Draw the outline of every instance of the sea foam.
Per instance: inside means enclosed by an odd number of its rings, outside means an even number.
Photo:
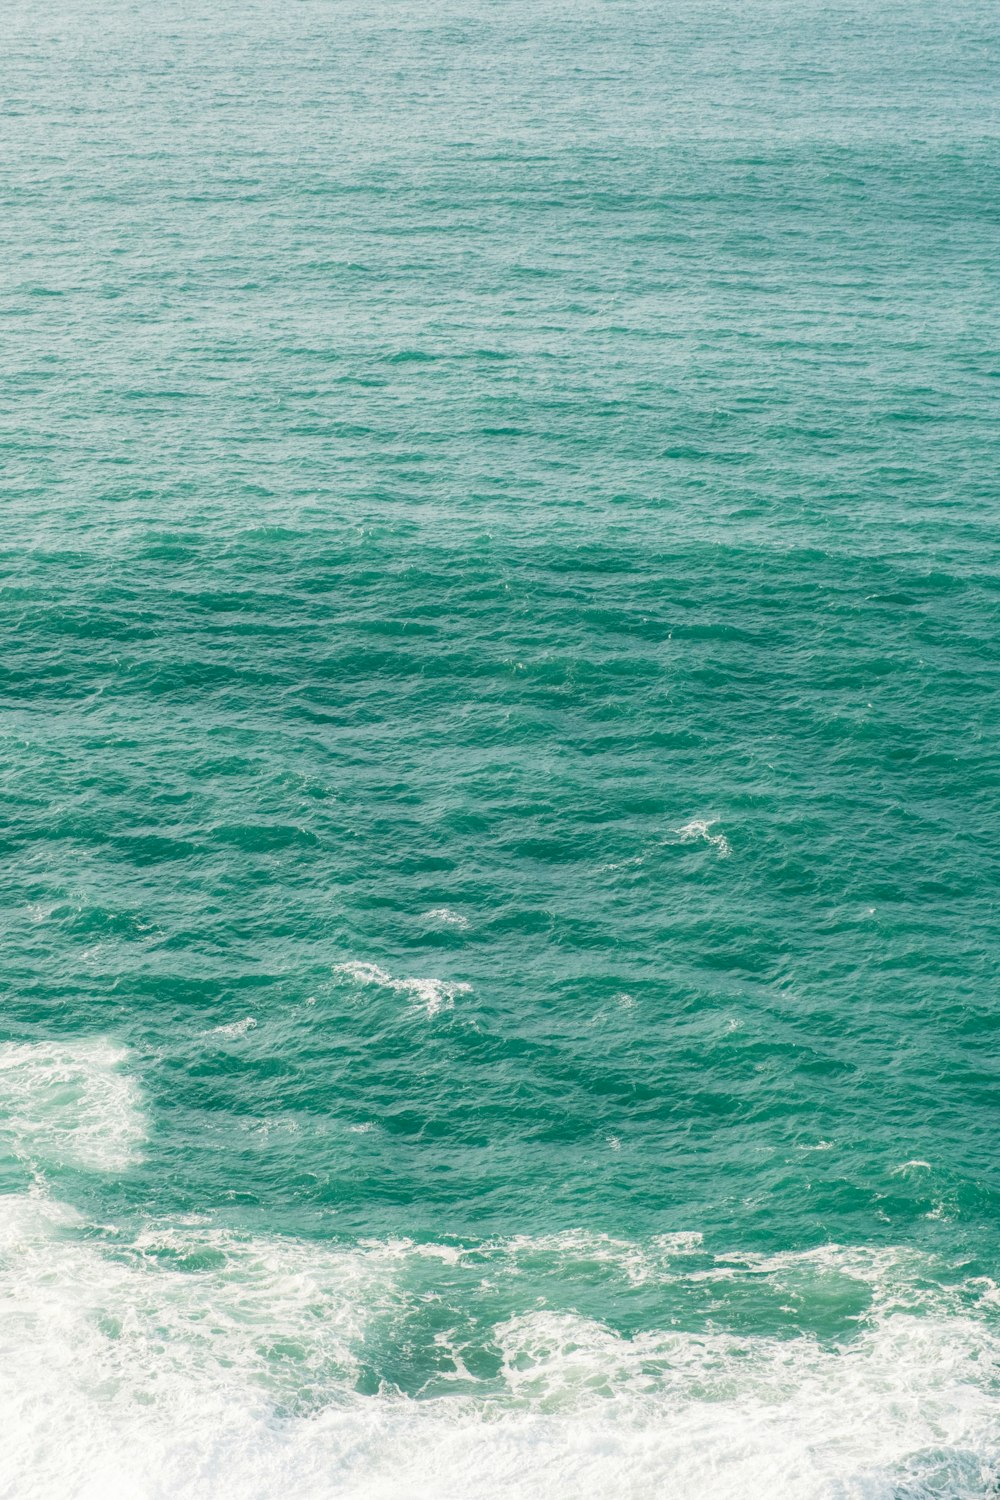
[[[10,1154],[38,1171],[65,1166],[101,1172],[120,1172],[139,1158],[145,1129],[138,1083],[127,1070],[128,1052],[102,1037],[97,1039],[32,1043],[8,1043],[0,1045],[0,1136]]]
[[[924,1262],[905,1252],[824,1251],[780,1257],[734,1257],[707,1267],[721,1287],[729,1278],[836,1273],[864,1281],[873,1309],[848,1344],[678,1327],[624,1333],[566,1306],[536,1306],[498,1320],[481,1335],[497,1357],[494,1376],[472,1375],[467,1337],[446,1322],[442,1290],[463,1267],[476,1269],[485,1285],[508,1294],[532,1263],[603,1264],[606,1275],[685,1277],[701,1252],[696,1237],[640,1243],[583,1234],[502,1240],[469,1247],[384,1241],[337,1245],[234,1233],[200,1219],[148,1225],[137,1233],[87,1230],[77,1215],[37,1195],[6,1199],[0,1250],[0,1392],[7,1421],[0,1461],[0,1491],[21,1496],[72,1496],[82,1500],[268,1500],[285,1491],[302,1500],[519,1500],[666,1495],[684,1500],[889,1500],[902,1494],[963,1500],[986,1494],[1000,1433],[995,1387],[1000,1338],[978,1311],[991,1288],[971,1285],[927,1297]],[[450,1375],[426,1400],[366,1377],[386,1330],[412,1328],[427,1307],[439,1309],[433,1343]]]
[[[715,848],[720,858],[728,857],[731,853],[731,847],[724,833],[711,833],[715,820],[693,819],[675,830],[677,835],[682,842],[703,841]]]
[[[396,978],[374,963],[351,961],[335,967],[333,972],[344,976],[364,985],[373,985],[409,999],[424,1010],[428,1017],[433,1017],[441,1011],[452,1007],[456,997],[471,992],[471,986],[466,983],[430,978]]]

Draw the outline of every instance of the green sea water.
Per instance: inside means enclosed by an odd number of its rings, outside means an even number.
[[[0,1087],[0,1494],[22,1500],[564,1500],[966,1500],[996,1494],[1000,1461],[1000,1171],[998,1167],[998,466],[1000,462],[1000,28],[986,0],[847,3],[458,0],[8,1],[0,25],[2,908]]]

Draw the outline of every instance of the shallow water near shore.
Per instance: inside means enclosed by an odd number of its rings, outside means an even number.
[[[0,1490],[11,1497],[440,1500],[581,1496],[822,1500],[970,1500],[995,1494],[1000,1465],[997,1105],[998,333],[996,27],[986,5],[594,4],[217,4],[59,0],[43,14],[17,0],[5,13],[0,287],[11,339],[0,398],[4,989],[0,1026]]]

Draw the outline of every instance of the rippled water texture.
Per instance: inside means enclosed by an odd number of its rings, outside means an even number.
[[[1000,464],[1000,36],[988,4],[554,3],[118,0],[10,1],[1,22],[0,296],[7,336],[0,380],[3,1004],[0,1014],[0,1490],[18,1500],[577,1500],[986,1500],[1000,1473],[997,1109],[998,471]]]

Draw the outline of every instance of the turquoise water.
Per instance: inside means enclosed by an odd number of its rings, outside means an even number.
[[[995,1494],[1000,1464],[997,1109],[1000,276],[996,14],[985,3],[566,5],[145,0],[12,0],[3,19],[0,284],[7,334],[2,382],[3,1003],[0,1054],[1,1492],[92,1500],[320,1499],[959,1500]]]

